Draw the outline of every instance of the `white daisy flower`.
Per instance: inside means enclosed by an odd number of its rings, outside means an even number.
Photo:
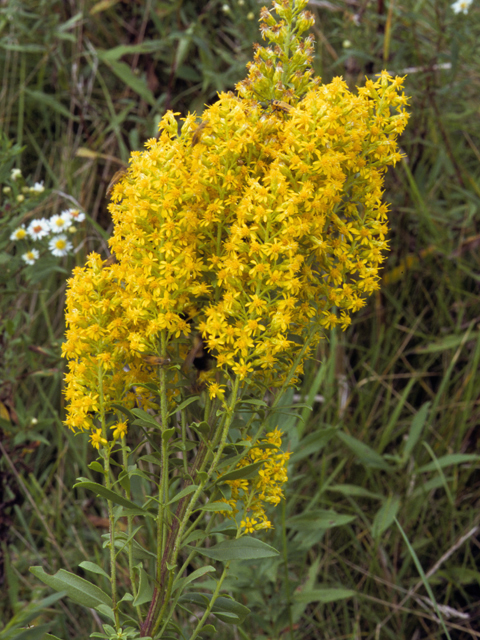
[[[28,228],[28,233],[33,240],[40,239],[50,234],[50,226],[49,221],[44,218],[32,220]]]
[[[465,14],[467,14],[470,7],[473,1],[474,0],[456,0],[451,6],[452,10],[457,14],[461,12]]]
[[[72,221],[77,222],[81,222],[85,220],[85,214],[77,209],[69,209],[67,213],[70,215]]]
[[[18,228],[11,234],[10,239],[11,240],[16,241],[25,239],[27,235],[27,231],[24,227],[24,225],[22,225],[22,226]]]
[[[39,251],[35,249],[31,249],[31,250],[22,255],[22,259],[29,265],[33,265],[39,257]]]
[[[11,171],[11,179],[14,181],[18,180],[16,179],[22,176],[22,174],[21,170],[17,168],[13,168]]]
[[[58,257],[62,257],[68,254],[73,247],[72,243],[68,241],[67,237],[64,235],[60,235],[51,239],[49,243],[49,248],[52,254]]]
[[[65,231],[69,227],[71,223],[71,219],[70,215],[68,211],[64,211],[59,215],[55,215],[50,218],[49,222],[50,226],[50,230],[54,233],[60,233]]]
[[[36,182],[33,187],[32,186],[29,190],[30,192],[41,193],[45,190],[43,183],[43,181],[41,182]]]

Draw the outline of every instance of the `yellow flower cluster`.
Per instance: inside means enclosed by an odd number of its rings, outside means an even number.
[[[275,47],[258,48],[246,79],[237,86],[239,96],[223,92],[216,103],[206,109],[199,124],[191,113],[180,127],[172,111],[163,116],[158,139],[148,140],[145,151],[132,153],[128,173],[113,188],[110,210],[115,226],[110,246],[118,262],[104,267],[94,255],[85,269],[76,270],[68,296],[68,330],[64,353],[70,360],[67,395],[70,405],[69,426],[79,429],[98,406],[98,363],[102,361],[108,379],[106,400],[133,401],[127,385],[146,381],[153,370],[140,358],[143,352],[180,357],[188,351],[187,336],[199,331],[215,361],[215,370],[208,376],[211,398],[223,393],[220,383],[232,376],[269,386],[282,385],[309,335],[310,352],[326,328],[350,325],[352,313],[364,306],[366,297],[379,287],[379,272],[387,246],[387,205],[382,202],[382,186],[386,168],[401,159],[396,140],[408,121],[401,78],[393,78],[384,72],[353,95],[340,77],[325,86],[313,79],[309,64],[313,49],[311,37],[302,41],[299,35],[312,24],[312,15],[301,10],[307,3],[284,0],[275,7],[282,20],[277,23],[266,9],[262,11],[262,33]],[[297,362],[296,377],[303,369]]]
[[[266,504],[278,505],[283,496],[282,487],[288,479],[287,474],[287,465],[291,453],[281,451],[282,433],[277,427],[275,430],[267,433],[257,446],[252,447],[248,453],[238,464],[236,469],[240,469],[257,462],[262,462],[258,470],[258,475],[249,479],[228,480],[224,483],[229,486],[231,491],[231,498],[222,500],[231,506],[233,510],[223,512],[225,516],[234,517],[242,508],[243,518],[240,525],[248,533],[255,530],[271,528],[271,523],[268,519],[265,510]]]
[[[127,407],[132,407],[137,403],[151,407],[152,397],[148,390],[140,386],[132,390],[132,385],[151,381],[152,369],[142,360],[141,355],[130,349],[131,336],[123,321],[125,296],[124,289],[114,267],[108,269],[97,254],[91,254],[85,267],[77,267],[68,283],[66,320],[67,326],[67,335],[62,347],[62,354],[69,360],[69,372],[65,375],[67,407],[67,425],[73,430],[89,430],[93,432],[92,443],[96,448],[104,443],[99,430],[95,430],[93,419],[104,407],[107,411],[111,402],[121,403]],[[120,423],[114,426],[114,439],[125,437],[126,423]]]
[[[406,124],[405,99],[398,91],[403,81],[384,72],[376,82],[370,81],[354,97],[341,79],[312,90],[287,112],[266,110],[255,100],[224,94],[206,112],[201,140],[192,147],[195,131],[194,116],[188,116],[177,136],[177,124],[170,112],[162,119],[160,139],[148,141],[146,152],[133,154],[128,175],[115,188],[111,210],[116,227],[110,244],[119,261],[118,272],[129,300],[126,316],[132,349],[155,350],[160,330],[167,329],[170,339],[188,333],[193,323],[200,331],[219,366],[244,378],[263,369],[269,384],[279,383],[298,351],[310,327],[349,326],[351,313],[363,307],[366,297],[378,287],[378,273],[387,245],[387,206],[381,202],[383,177],[386,167],[401,159],[395,140]],[[391,107],[400,110],[392,116]]]

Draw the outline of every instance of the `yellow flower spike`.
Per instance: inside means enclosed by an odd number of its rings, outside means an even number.
[[[274,388],[283,384],[308,335],[313,335],[305,360],[327,329],[338,324],[345,330],[353,313],[364,306],[366,298],[379,287],[379,271],[388,247],[387,206],[382,203],[382,188],[386,169],[402,157],[396,140],[408,122],[401,78],[393,78],[385,71],[352,94],[341,77],[323,85],[312,75],[313,38],[300,39],[314,18],[306,10],[307,1],[287,1],[275,4],[277,18],[266,9],[261,11],[262,34],[270,43],[257,49],[246,79],[238,85],[238,96],[224,92],[202,115],[203,127],[195,139],[196,114],[188,114],[179,130],[175,115],[169,111],[160,122],[158,139],[149,139],[143,151],[132,153],[127,174],[114,187],[109,209],[115,224],[110,246],[118,262],[106,266],[98,256],[90,256],[86,267],[74,270],[67,295],[67,339],[63,349],[71,367],[65,397],[88,396],[95,388],[94,366],[100,358],[104,366],[105,402],[135,403],[135,395],[125,389],[136,381],[148,382],[148,368],[140,366],[133,352],[154,351],[163,331],[172,354],[191,332],[199,332],[216,363],[218,376],[238,375],[242,381]],[[67,422],[77,429],[86,419],[87,409],[70,403]],[[297,361],[297,369],[289,384],[294,384],[303,364]],[[141,401],[153,403],[144,389]],[[172,402],[177,392],[169,391]]]
[[[243,510],[245,516],[240,525],[250,532],[272,526],[265,513],[265,504],[277,505],[283,497],[282,487],[287,481],[287,465],[291,454],[280,449],[282,432],[276,427],[273,431],[267,433],[258,445],[252,447],[244,458],[237,464],[236,469],[240,469],[253,463],[262,461],[256,476],[247,480],[239,480],[225,481],[231,490],[232,498],[236,507],[237,512]],[[246,517],[249,512],[255,516],[252,520]],[[264,445],[274,445],[268,448]],[[227,513],[227,517],[233,517]]]

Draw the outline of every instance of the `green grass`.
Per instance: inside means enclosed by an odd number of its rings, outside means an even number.
[[[480,9],[473,4],[468,15],[453,15],[448,2],[386,2],[381,15],[376,4],[338,2],[330,4],[312,3],[317,44],[316,70],[326,82],[341,74],[352,87],[383,68],[407,76],[406,93],[412,96],[410,124],[400,143],[408,158],[389,172],[385,197],[391,204],[391,253],[385,267],[383,288],[356,317],[348,332],[329,335],[310,364],[298,393],[313,410],[303,410],[303,421],[287,418],[278,425],[287,431],[292,458],[286,504],[271,514],[276,528],[263,538],[282,552],[259,566],[238,565],[225,587],[253,611],[240,630],[218,624],[218,637],[241,639],[408,640],[480,637],[478,547],[480,483],[478,449],[480,330],[479,280],[480,122],[478,118]],[[158,119],[168,107],[183,115],[215,100],[217,91],[231,90],[242,77],[257,35],[258,3],[231,1],[229,13],[221,9],[225,2],[164,1],[120,2],[11,0],[0,7],[0,127],[12,141],[24,147],[20,166],[25,176],[44,181],[51,191],[38,208],[38,215],[49,215],[66,206],[61,194],[72,196],[91,217],[76,255],[64,264],[67,272],[93,249],[106,255],[106,239],[111,229],[104,190],[115,170],[155,132]],[[0,640],[19,638],[29,619],[63,639],[81,640],[99,629],[100,620],[65,600],[41,601],[51,594],[27,571],[30,565],[42,565],[49,574],[63,567],[75,571],[81,561],[107,562],[101,536],[108,529],[103,505],[73,486],[76,476],[91,477],[88,465],[94,456],[84,437],[76,437],[63,429],[62,369],[58,346],[62,340],[65,275],[54,271],[38,283],[15,282],[14,288],[0,290],[1,363],[0,556]],[[0,175],[4,181],[14,160],[3,156]],[[151,545],[153,533],[145,529],[143,545]]]

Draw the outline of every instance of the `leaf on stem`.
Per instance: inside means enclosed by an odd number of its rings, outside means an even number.
[[[182,591],[188,584],[198,579],[207,573],[214,572],[215,568],[211,565],[207,565],[196,570],[189,575],[174,582],[172,589],[172,593],[178,590]]]
[[[100,605],[106,605],[112,608],[112,601],[110,597],[97,586],[61,568],[56,574],[52,575],[47,574],[41,566],[30,567],[30,572],[41,581],[50,587],[57,591],[65,591],[66,595],[75,602],[89,608],[96,608]]]
[[[250,612],[248,608],[240,604],[231,598],[220,596],[215,601],[211,611],[216,617],[224,622],[237,625],[242,623]],[[210,594],[192,592],[187,594],[182,595],[179,599],[179,603],[189,604],[193,604],[205,610],[209,606],[212,595]]]
[[[337,601],[352,597],[356,595],[355,591],[349,589],[337,588],[323,588],[319,589],[312,589],[312,590],[296,592],[293,597],[295,603],[299,603],[308,604],[314,602],[328,603]]]
[[[257,471],[262,465],[266,461],[262,460],[245,466],[239,469],[236,469],[223,475],[218,478],[217,483],[222,483],[233,480],[242,479],[247,479],[258,476]]]
[[[200,396],[196,395],[186,399],[172,411],[168,414],[169,416],[173,415],[178,412],[181,411],[197,400],[198,400]]]
[[[210,502],[201,507],[197,508],[195,511],[208,511],[215,512],[230,511],[234,511],[230,504],[222,501],[213,501],[215,502]]]
[[[189,485],[174,496],[166,505],[170,505],[174,503],[188,495],[194,492],[198,489],[198,485]]]
[[[81,480],[74,485],[74,488],[80,487],[89,490],[114,503],[131,510],[135,511],[138,515],[151,516],[151,514],[133,502],[97,483],[91,481],[79,479]]]
[[[148,575],[143,568],[139,567],[135,567],[139,573],[139,585],[138,592],[134,601],[133,604],[136,607],[144,604],[151,601],[153,596],[153,589],[149,581]]]
[[[206,557],[222,562],[226,562],[234,560],[250,560],[277,556],[279,553],[276,549],[265,543],[255,538],[248,536],[244,536],[234,540],[226,540],[210,548],[195,548],[196,552]]]
[[[82,561],[78,566],[85,570],[105,577],[110,580],[110,578],[108,574],[97,564],[89,561]]]

